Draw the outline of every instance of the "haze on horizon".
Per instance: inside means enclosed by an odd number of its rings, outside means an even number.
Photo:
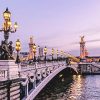
[[[100,0],[29,0],[31,1],[25,0],[0,0],[0,29],[1,27],[3,22],[3,18],[2,14],[5,10],[7,6],[8,7],[12,14],[11,19],[13,23],[16,21],[18,22],[19,28],[18,26],[18,31],[15,33],[10,35],[10,41],[11,39],[14,43],[15,45],[15,41],[19,38],[22,44],[22,51],[28,51],[28,45],[30,36],[33,36],[36,43],[37,44],[42,46],[46,46],[51,48],[54,47],[54,48],[59,50],[63,50],[75,55],[79,55],[79,44],[74,44],[75,42],[79,42],[80,40],[80,36],[85,36],[85,39],[86,41],[91,40],[96,40],[100,39]],[[100,41],[95,41],[97,42],[90,42],[92,43],[87,42],[86,45],[89,55],[100,55]],[[3,38],[3,33],[0,33],[0,42]]]

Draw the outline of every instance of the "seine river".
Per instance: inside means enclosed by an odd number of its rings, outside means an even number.
[[[100,100],[100,75],[91,75],[83,76],[79,75],[67,76],[65,78],[61,75],[58,76],[60,77],[57,77],[50,82],[39,94],[35,99],[36,100]]]

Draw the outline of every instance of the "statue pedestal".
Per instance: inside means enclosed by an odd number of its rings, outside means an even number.
[[[0,79],[1,82],[3,78],[6,79],[11,79],[9,80],[19,78],[18,73],[19,67],[18,69],[18,64],[15,64],[15,60],[0,60],[0,77],[1,81]]]

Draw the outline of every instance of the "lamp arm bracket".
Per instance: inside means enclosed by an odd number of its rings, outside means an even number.
[[[17,31],[14,30],[10,30],[11,33],[15,33]]]

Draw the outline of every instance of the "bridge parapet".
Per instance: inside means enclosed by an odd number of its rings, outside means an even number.
[[[32,65],[28,65],[24,67],[23,66],[19,66],[21,67],[21,70],[19,72],[20,74],[25,73],[28,75],[30,71],[33,71],[31,70],[35,71],[36,69],[36,71],[44,69],[52,71],[54,68],[57,68],[62,65],[66,65],[66,62],[62,61],[64,62],[62,62],[58,61],[60,62],[51,62],[41,63],[37,63],[37,62]]]
[[[78,68],[80,73],[83,74],[100,74],[100,64],[92,62],[93,63],[80,63]]]
[[[67,61],[52,61],[50,62],[46,62],[42,63],[44,62],[40,63],[36,62],[32,64],[21,64],[23,65],[17,64],[19,65],[15,64],[18,69],[17,68],[18,74],[17,72],[17,77],[13,76],[16,78],[20,78],[20,80],[19,80],[21,84],[20,86],[21,90],[21,100],[24,96],[24,99],[31,100],[33,99],[26,99],[31,97],[30,94],[33,93],[34,93],[34,91],[38,91],[38,92],[35,93],[39,93],[39,92],[37,89],[42,85],[41,89],[40,90],[56,75],[61,71],[66,68],[69,67],[73,68],[76,72],[77,70],[77,66],[73,64],[74,65],[70,65],[68,66],[66,62]],[[9,69],[7,68],[3,69],[5,68],[1,69],[0,70],[0,78],[2,81],[7,80],[8,80]],[[11,70],[12,72],[14,71],[12,70]],[[35,98],[35,95],[34,96]]]
[[[33,67],[32,64],[30,68],[28,64],[26,68],[21,67],[21,69],[19,73],[20,73],[20,77],[23,81],[21,83],[22,87],[24,87],[24,91],[26,91],[26,92],[22,94],[25,94],[24,97],[29,97],[27,96],[31,93],[27,90],[29,90],[28,83],[29,85],[31,81],[32,85],[32,86],[30,90],[33,89],[34,90],[44,79],[50,75],[55,71],[61,67],[63,67],[61,66],[67,67],[66,62],[67,61],[52,61],[54,62],[39,63],[37,63],[37,62],[33,64]]]

